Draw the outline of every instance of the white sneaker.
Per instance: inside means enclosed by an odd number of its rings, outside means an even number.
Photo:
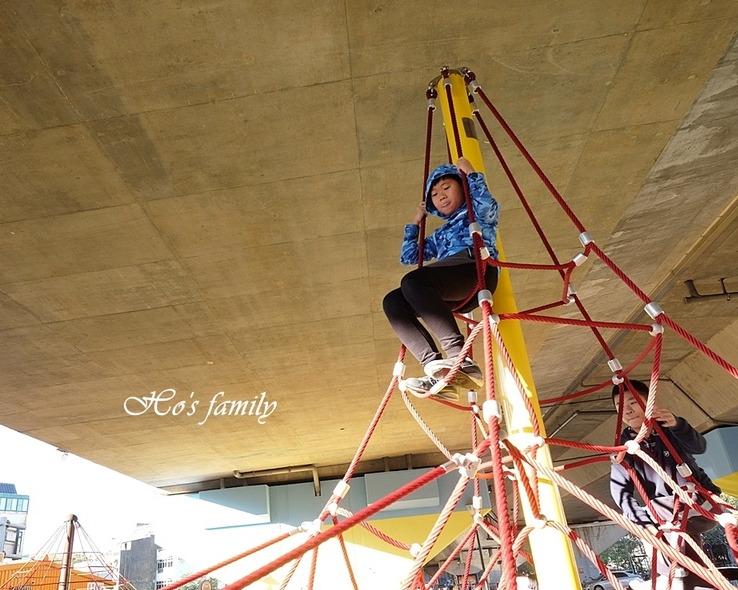
[[[484,383],[484,375],[478,364],[472,359],[467,356],[462,362],[451,383],[463,388],[470,389],[477,387],[481,387]],[[424,367],[424,371],[428,376],[438,380],[443,379],[451,370],[458,357],[451,357],[453,358],[441,359],[429,362]]]

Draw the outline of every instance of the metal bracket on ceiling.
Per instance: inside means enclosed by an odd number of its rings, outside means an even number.
[[[706,299],[724,298],[728,301],[730,301],[732,295],[738,295],[738,291],[728,291],[725,284],[725,277],[719,279],[723,291],[716,293],[704,294],[700,294],[697,290],[692,279],[689,279],[684,282],[687,287],[689,295],[683,299],[687,303],[693,302],[699,299],[705,300]]]

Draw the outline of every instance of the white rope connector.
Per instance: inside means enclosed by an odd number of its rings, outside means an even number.
[[[578,237],[581,244],[585,247],[590,243],[594,242],[594,240],[590,234],[590,233],[585,231],[585,232],[580,233]]]
[[[499,422],[502,418],[502,414],[501,407],[498,401],[488,399],[483,403],[482,408],[482,412],[483,418],[486,422],[490,422],[491,419],[494,418]]]
[[[452,83],[449,77],[448,77],[444,79],[444,86],[447,87],[451,87],[452,85]]]
[[[316,519],[312,521],[305,521],[300,525],[300,529],[302,532],[306,532],[313,536],[317,535],[320,531],[321,523],[320,519]]]
[[[569,283],[567,287],[567,301],[566,305],[568,305],[572,303],[574,303],[575,299],[573,298],[575,297],[577,293],[577,289],[576,288],[573,284]]]
[[[584,254],[580,252],[575,255],[572,260],[577,267],[582,265],[586,261],[588,257]]]
[[[477,81],[476,80],[472,80],[468,85],[472,91],[476,93],[478,91],[479,87],[479,85]]]
[[[477,512],[473,515],[473,522],[476,524],[483,524],[485,521],[484,517],[481,513]]]
[[[548,524],[548,519],[543,515],[541,515],[541,518],[530,518],[530,525],[537,530],[541,530]]]
[[[650,302],[644,307],[644,311],[652,318],[650,319],[656,319],[660,315],[664,313],[662,308],[658,304],[654,302]]]
[[[482,235],[482,229],[481,225],[477,222],[475,221],[469,225],[468,232],[469,230],[469,235],[472,236],[475,234]]]
[[[729,525],[738,527],[738,516],[736,512],[725,512],[717,515],[716,518],[717,522],[724,528]]]
[[[417,543],[414,543],[410,546],[409,551],[410,555],[414,558],[418,556],[421,552],[422,548],[421,544]]]
[[[480,254],[481,260],[486,260],[491,257],[488,248],[484,246],[480,248]]]
[[[332,493],[342,499],[344,498],[350,489],[350,485],[346,482],[344,480],[340,480],[335,487]]]
[[[477,298],[480,305],[485,301],[492,305],[493,301],[492,294],[491,290],[485,289],[478,291]]]
[[[336,502],[332,502],[327,505],[327,510],[330,515],[335,517],[337,513],[338,509],[338,505]]]
[[[616,464],[620,463],[620,461],[618,461],[618,454],[612,453],[614,454],[610,454],[609,456],[611,463]]]
[[[618,385],[624,382],[624,378],[620,376],[616,375],[613,375],[613,377],[611,379],[614,385]]]
[[[472,507],[473,507],[475,511],[477,511],[481,510],[482,506],[482,497],[478,495],[474,495],[472,499]]]
[[[469,390],[467,395],[468,403],[471,405],[476,405],[478,400],[478,394],[476,390]]]
[[[453,456],[452,461],[459,467],[459,471],[465,476],[472,479],[476,474],[481,463],[481,459],[470,452],[464,455],[458,453]]]
[[[617,358],[614,358],[607,362],[610,369],[613,373],[616,373],[617,371],[621,371],[623,367],[622,366],[620,362]]]
[[[626,447],[626,452],[629,454],[634,454],[639,450],[640,446],[641,445],[634,440],[629,440],[624,442],[624,446]]]
[[[399,361],[395,363],[393,370],[393,376],[400,377],[400,378],[404,377],[405,371],[405,363]]]
[[[652,328],[649,332],[651,336],[656,336],[660,334],[663,334],[664,330],[663,326],[659,324],[652,324]]]
[[[498,314],[494,313],[490,314],[489,321],[491,326],[493,326],[500,323],[500,318]]]
[[[539,448],[543,448],[546,444],[545,440],[542,436],[538,435],[539,436],[533,436],[530,438],[530,442],[529,447],[531,447],[535,446]]]
[[[677,468],[677,472],[683,477],[686,478],[692,475],[692,471],[688,465],[684,463],[677,465],[676,470]]]
[[[428,110],[433,111],[437,110],[436,109],[435,101],[433,98],[429,98],[428,101]]]

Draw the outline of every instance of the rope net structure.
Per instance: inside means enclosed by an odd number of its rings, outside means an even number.
[[[738,370],[679,325],[641,290],[599,247],[478,84],[472,71],[441,69],[441,77],[446,79],[452,72],[463,76],[474,116],[551,260],[547,264],[491,260],[479,233],[473,233],[479,292],[484,294],[486,266],[555,273],[561,283],[560,298],[520,312],[495,314],[491,297],[480,295],[481,320],[458,314],[458,319],[467,325],[467,340],[458,362],[437,386],[425,394],[400,393],[407,409],[447,461],[354,514],[339,505],[349,491],[351,479],[404,373],[405,348],[401,346],[388,387],[346,472],[316,518],[267,543],[197,573],[164,589],[173,590],[244,556],[250,555],[298,534],[305,540],[260,568],[226,586],[224,590],[241,590],[280,568],[289,568],[280,588],[288,588],[298,565],[306,554],[311,552],[308,589],[314,588],[319,546],[337,538],[353,588],[357,590],[356,565],[350,562],[343,535],[349,529],[358,525],[390,546],[408,551],[413,560],[405,578],[397,583],[400,590],[429,590],[464,549],[467,556],[460,587],[483,588],[493,568],[499,565],[502,571],[498,589],[512,590],[516,587],[516,562],[521,558],[534,562],[523,546],[533,530],[549,526],[575,544],[617,590],[624,590],[622,584],[571,527],[547,518],[541,511],[537,478],[542,476],[669,558],[673,565],[691,571],[719,590],[733,589],[699,547],[694,547],[700,559],[692,560],[680,550],[694,541],[685,532],[686,514],[691,510],[722,525],[735,559],[738,555],[738,515],[734,509],[703,487],[688,473],[686,487],[672,480],[640,446],[652,427],[662,437],[679,464],[683,462],[652,416],[657,398],[663,340],[674,335],[682,338],[737,380]],[[565,325],[590,331],[602,349],[613,377],[587,389],[541,401],[541,405],[559,404],[596,393],[617,383],[622,388],[630,383],[630,373],[652,356],[649,394],[645,406],[646,421],[634,440],[625,445],[617,444],[623,423],[621,403],[612,445],[597,445],[543,436],[541,423],[498,327],[511,320]],[[633,454],[657,471],[677,497],[674,518],[655,531],[638,526],[566,478],[565,472],[601,461],[622,461],[626,454]],[[473,100],[478,97],[574,227],[583,250],[570,260],[561,262]],[[441,476],[457,471],[459,480],[431,530],[412,545],[393,539],[366,521],[374,515]],[[642,303],[652,323],[598,321],[591,317],[570,281],[575,269],[590,257],[605,265]],[[531,444],[522,449],[512,443],[501,429],[494,358],[514,377],[514,392],[527,410],[534,430]],[[451,453],[425,423],[412,398],[424,403],[439,403],[470,416],[471,436],[467,454]],[[426,581],[422,568],[468,485],[474,486],[472,525],[433,577]],[[470,391],[468,405],[436,398],[433,394],[451,381],[475,342],[484,349],[486,387],[482,398],[480,392]],[[648,334],[647,343],[631,364],[623,368],[610,348],[603,329]],[[472,555],[481,534],[497,541],[499,547],[475,582],[470,573]],[[592,455],[554,468],[541,461],[539,451],[545,446],[584,450]],[[428,109],[423,187],[429,174],[433,117],[438,95],[433,81],[427,91]],[[495,504],[491,511],[482,510],[482,484],[491,483]],[[566,305],[575,307],[580,318],[565,318],[545,314]],[[533,516],[524,527],[518,523],[521,499],[529,506]],[[676,532],[680,539],[676,547],[665,541],[664,533]],[[426,223],[420,223],[420,264]],[[462,154],[458,128],[454,125],[457,153]],[[645,506],[649,501],[638,482]],[[469,189],[462,171],[468,205]],[[697,495],[707,499],[708,509],[702,504]],[[449,108],[454,108],[449,89]],[[459,306],[465,306],[477,292]]]
[[[18,561],[18,567],[8,575],[0,576],[0,590],[16,590],[23,589],[44,590],[136,590],[134,584],[124,577],[97,546],[73,514],[73,518],[62,523],[35,555],[26,561]],[[12,567],[14,562],[10,562],[6,567]]]

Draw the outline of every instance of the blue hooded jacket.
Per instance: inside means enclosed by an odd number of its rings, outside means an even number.
[[[456,166],[449,164],[442,164],[432,171],[427,180],[425,194],[426,213],[445,219],[445,223],[425,238],[423,256],[424,261],[435,259],[440,260],[468,248],[473,247],[473,240],[469,233],[469,220],[466,202],[450,215],[441,214],[432,203],[431,190],[434,184],[444,176],[456,176],[461,183],[461,176]],[[482,238],[489,251],[491,257],[496,260],[499,256],[496,247],[499,204],[492,196],[487,188],[483,174],[473,171],[467,177],[472,205],[475,215],[475,220],[482,226]],[[419,225],[407,224],[405,228],[400,260],[403,265],[416,265],[419,260],[418,251]]]

